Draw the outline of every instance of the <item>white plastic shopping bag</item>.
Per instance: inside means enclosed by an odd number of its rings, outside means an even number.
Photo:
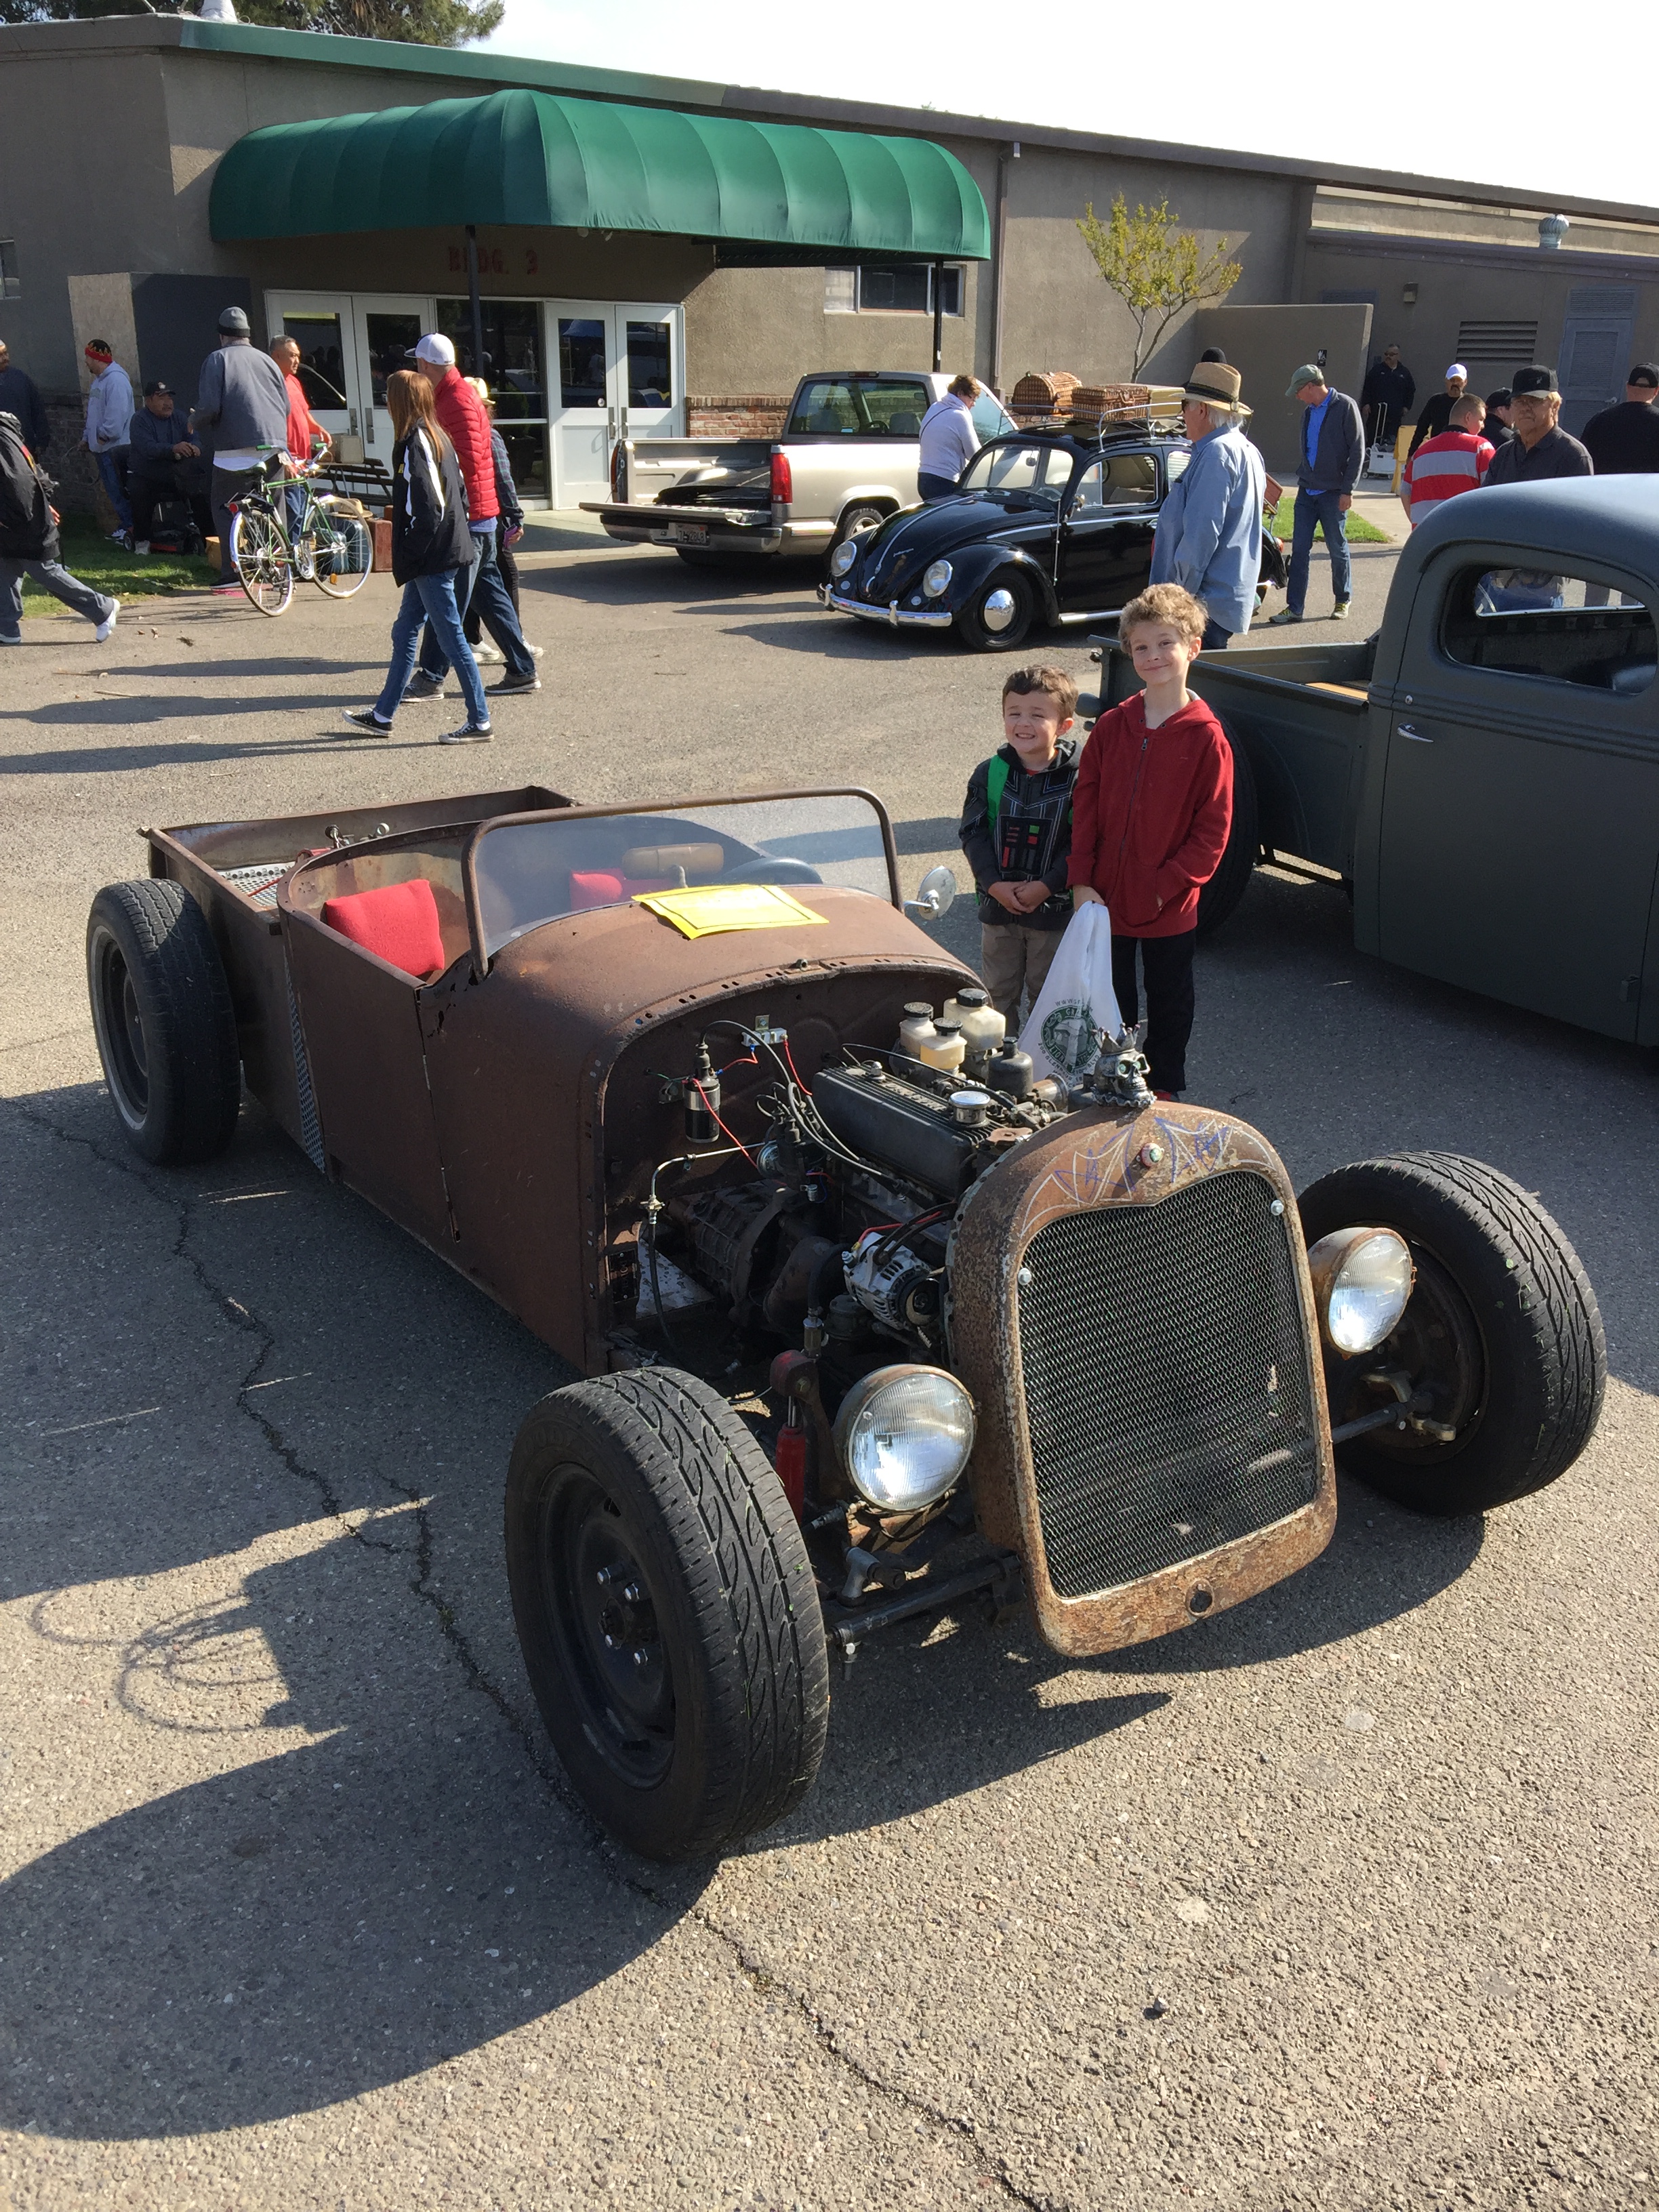
[[[1106,905],[1091,902],[1077,908],[1065,931],[1041,993],[1021,1033],[1019,1047],[1031,1056],[1037,1078],[1051,1076],[1073,1083],[1092,1065],[1099,1051],[1102,1031],[1115,1039],[1122,1025],[1111,977],[1111,929]]]

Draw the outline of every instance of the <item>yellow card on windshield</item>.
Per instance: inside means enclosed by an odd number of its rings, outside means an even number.
[[[690,939],[717,933],[823,924],[827,918],[808,908],[775,884],[709,884],[635,896],[634,902],[663,917]]]

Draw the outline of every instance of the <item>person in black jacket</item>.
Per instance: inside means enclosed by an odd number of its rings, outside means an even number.
[[[201,457],[201,447],[191,440],[185,419],[177,413],[172,387],[158,379],[144,384],[143,408],[135,410],[131,422],[127,490],[134,517],[135,552],[148,554],[156,507],[179,498],[186,500],[204,544],[215,528],[210,508],[189,465]]]
[[[1492,444],[1496,451],[1514,441],[1516,435],[1511,419],[1513,392],[1510,387],[1502,387],[1486,396],[1486,415],[1481,434]]]
[[[1450,408],[1467,389],[1469,374],[1465,364],[1455,362],[1446,368],[1443,392],[1430,396],[1421,411],[1408,448],[1407,459],[1415,454],[1419,447],[1431,437],[1443,434],[1449,427]]]
[[[1390,343],[1370,367],[1362,388],[1360,408],[1371,444],[1393,447],[1398,428],[1410,411],[1415,395],[1414,378],[1401,360],[1400,346]]]
[[[1630,369],[1624,399],[1592,416],[1580,434],[1580,441],[1591,456],[1596,475],[1659,472],[1659,365],[1641,362]]]
[[[78,580],[61,565],[57,512],[50,503],[51,483],[32,456],[16,416],[0,410],[0,647],[21,646],[22,582],[25,576],[94,624],[97,641],[105,642],[116,626],[120,602]]]
[[[436,420],[430,382],[410,371],[398,371],[386,380],[386,402],[393,426],[392,572],[404,593],[393,625],[392,659],[382,694],[372,707],[343,710],[349,724],[374,735],[386,736],[414,670],[422,628],[428,623],[461,684],[468,711],[465,724],[440,738],[445,744],[487,741],[493,734],[482,678],[463,634],[456,593],[457,574],[471,564],[465,495],[453,446]]]
[[[10,412],[19,420],[24,441],[36,457],[45,454],[50,443],[46,410],[34,380],[11,362],[6,343],[0,339],[0,410]]]

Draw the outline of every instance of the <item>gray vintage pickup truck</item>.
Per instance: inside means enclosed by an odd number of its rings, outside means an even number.
[[[836,370],[815,373],[800,380],[778,439],[653,439],[623,441],[612,454],[612,501],[581,503],[618,542],[670,545],[690,565],[719,565],[736,556],[821,556],[878,526],[889,515],[915,502],[921,418],[949,386],[949,376],[933,372]],[[992,392],[983,388],[972,414],[981,442],[1015,427]]]
[[[1191,684],[1220,716],[1254,782],[1259,854],[1291,856],[1338,872],[1352,887],[1358,949],[1452,983],[1629,1042],[1659,1044],[1659,691],[1654,608],[1659,607],[1659,487],[1632,476],[1485,489],[1446,502],[1402,548],[1379,632],[1352,644],[1301,643],[1201,657]],[[1103,703],[1112,704],[1137,687],[1128,659],[1103,639]]]

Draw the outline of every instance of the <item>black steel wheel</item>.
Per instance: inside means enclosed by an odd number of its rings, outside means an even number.
[[[979,586],[956,616],[956,628],[963,641],[975,650],[991,652],[1014,650],[1024,641],[1036,616],[1036,602],[1030,582],[1014,571],[998,572]]]
[[[284,613],[292,599],[295,580],[293,557],[285,532],[268,501],[252,497],[240,504],[230,526],[229,557],[249,600],[259,611],[273,618]]]
[[[1344,1226],[1391,1227],[1408,1241],[1418,1272],[1412,1297],[1396,1332],[1374,1352],[1346,1359],[1327,1355],[1327,1383],[1334,1427],[1398,1402],[1397,1423],[1374,1429],[1337,1447],[1342,1467],[1395,1501],[1429,1515],[1475,1514],[1525,1496],[1559,1479],[1586,1448],[1599,1419],[1606,1375],[1605,1338],[1595,1296],[1569,1239],[1538,1201],[1513,1181],[1481,1163],[1456,1154],[1416,1152],[1349,1165],[1318,1179],[1298,1200],[1308,1243]]]
[[[1232,755],[1234,775],[1232,820],[1227,843],[1215,874],[1200,889],[1196,927],[1199,938],[1206,938],[1221,927],[1234,912],[1247,889],[1260,853],[1259,805],[1255,778],[1248,754],[1224,722],[1223,726]]]
[[[529,1413],[516,1439],[507,1486],[504,1537],[514,1619],[528,1675],[548,1731],[579,1795],[605,1827],[629,1849],[662,1862],[707,1856],[784,1816],[810,1788],[822,1757],[828,1714],[828,1664],[823,1621],[803,1538],[777,1477],[749,1431],[715,1390],[678,1370],[651,1369],[587,1381],[550,1394]]]
[[[222,963],[201,908],[175,882],[157,878],[110,885],[98,892],[90,911],[87,939],[88,989],[96,1039],[112,1102],[129,1139],[142,1156],[159,1165],[200,1162],[220,1153],[232,1139],[240,1108],[240,1069],[234,1014]]]

